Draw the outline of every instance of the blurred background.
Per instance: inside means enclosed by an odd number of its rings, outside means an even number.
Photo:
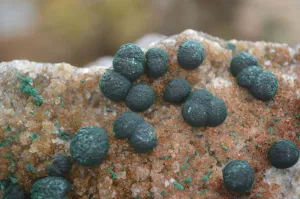
[[[137,41],[139,45],[146,46],[150,41],[182,32],[186,29],[193,29],[205,32],[225,39],[262,40],[287,43],[293,47],[299,42],[300,28],[299,24],[300,12],[300,0],[167,0],[0,0],[0,61],[9,61],[15,59],[26,59],[41,62],[66,62],[76,66],[84,66],[104,56],[113,55],[122,44]]]

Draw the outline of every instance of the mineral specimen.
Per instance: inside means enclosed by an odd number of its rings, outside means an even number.
[[[63,177],[66,173],[70,172],[72,168],[72,164],[71,159],[69,156],[61,155],[63,154],[60,154],[56,155],[52,163],[48,169],[48,175],[51,176],[59,176]]]
[[[250,66],[258,66],[258,61],[256,57],[247,52],[241,52],[239,53],[233,57],[230,63],[230,70],[233,76],[236,77],[239,73],[240,72],[244,69]]]
[[[129,139],[132,135],[135,129],[140,123],[144,122],[144,119],[139,115],[133,112],[129,111],[123,113],[114,121],[113,126],[113,130],[115,134],[115,135],[118,139],[122,139],[127,138]]]
[[[134,150],[135,151],[139,153],[147,153],[152,151],[157,145],[158,144],[156,134],[152,126],[149,124],[145,122],[142,122],[136,127],[133,134],[130,139],[130,143]]]
[[[145,55],[146,57],[146,62],[147,72],[150,77],[158,78],[159,77],[164,76],[168,69],[168,55],[165,51],[160,48],[152,48],[148,50]]]
[[[101,81],[100,79],[99,86],[101,91],[104,96],[111,100],[116,101],[124,100],[126,97],[129,90],[131,86],[131,82],[125,78],[125,77],[113,70],[107,70],[102,76]]]
[[[34,183],[31,190],[31,198],[34,199],[63,199],[67,197],[67,193],[71,190],[72,186],[70,182],[67,180],[61,177],[48,177],[41,179]]]
[[[82,128],[74,135],[70,144],[70,152],[73,158],[80,164],[86,166],[94,166],[98,164],[102,163],[108,152],[109,148],[109,141],[105,131],[103,129],[96,126],[90,126]]]
[[[255,175],[254,170],[248,162],[241,160],[233,160],[228,163],[223,170],[223,178],[225,186],[231,191],[234,192],[242,193],[249,192],[252,188],[254,183]]]
[[[99,126],[106,130],[111,148],[102,164],[88,168],[78,164],[73,164],[72,171],[65,176],[73,185],[72,191],[68,193],[69,198],[109,198],[113,199],[124,198],[195,198],[203,199],[207,198],[226,199],[237,197],[244,199],[265,198],[298,198],[300,183],[299,179],[300,161],[288,169],[277,169],[270,164],[266,154],[274,141],[283,140],[292,140],[300,148],[299,135],[300,130],[299,121],[300,107],[300,50],[284,44],[265,42],[253,42],[233,40],[227,41],[214,37],[202,32],[188,30],[179,34],[151,44],[149,48],[161,48],[169,54],[168,72],[160,78],[150,78],[145,74],[138,79],[138,83],[145,82],[155,90],[156,98],[151,108],[139,114],[147,122],[152,125],[155,131],[158,143],[151,153],[141,154],[134,151],[127,140],[117,139],[113,131],[113,123],[121,113],[129,110],[123,102],[114,102],[102,95],[98,83],[107,68],[97,65],[86,68],[77,68],[65,63],[53,64],[24,61],[0,62],[0,179],[8,179],[21,185],[25,192],[29,192],[34,182],[47,175],[46,167],[56,154],[70,155],[70,139],[60,139],[63,133],[72,135],[83,127],[91,125]],[[223,124],[212,128],[193,128],[183,120],[180,105],[167,103],[162,94],[166,84],[173,78],[184,78],[189,82],[194,94],[200,87],[225,101],[228,114]],[[246,51],[258,58],[260,67],[273,73],[277,77],[279,88],[273,100],[265,102],[256,99],[245,89],[239,87],[228,69],[230,62],[235,53]],[[250,193],[236,196],[225,190],[222,179],[222,168],[230,161],[238,158],[247,161],[255,169],[255,181]],[[201,43],[205,49],[206,56],[201,66],[193,70],[186,70],[179,66],[177,59],[177,49],[185,40],[195,40]],[[26,96],[18,89],[22,83],[16,74],[22,77],[31,77],[32,85],[44,99],[42,106],[37,106],[31,97]],[[228,41],[236,47],[234,52],[227,48]],[[179,190],[174,186],[174,182],[181,184],[185,190]],[[26,168],[28,162],[35,169],[35,173]],[[182,183],[190,175],[193,180],[189,183]],[[5,191],[0,190],[0,199]],[[212,176],[206,178],[212,170]]]
[[[163,93],[163,97],[169,102],[174,103],[180,103],[184,101],[190,93],[191,91],[191,87],[188,81],[184,79],[180,78],[173,78],[175,79],[171,79],[165,86],[165,89]]]
[[[130,89],[126,98],[125,102],[129,109],[135,112],[141,112],[145,111],[150,108],[153,104],[155,100],[155,95],[154,91],[151,87],[146,84],[139,84],[135,85]]]
[[[296,164],[299,158],[299,150],[297,146],[293,141],[289,140],[282,140],[273,144],[271,148],[269,149],[268,154],[269,161],[271,162],[272,166],[273,166],[279,169],[284,169],[289,168]]]
[[[139,78],[144,72],[145,58],[144,53],[141,49],[141,48],[134,44],[128,44],[122,45],[115,55],[113,61],[113,66],[114,70],[125,76],[127,79],[131,80],[135,80]]]
[[[185,41],[180,45],[178,49],[177,56],[178,62],[181,67],[185,69],[194,69],[200,66],[204,60],[205,58],[205,50],[201,43],[195,40],[188,40],[186,41]]]

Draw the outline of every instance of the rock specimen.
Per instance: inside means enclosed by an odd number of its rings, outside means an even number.
[[[300,168],[299,162],[287,171],[280,173],[268,161],[267,152],[274,142],[281,140],[292,140],[299,147],[298,135],[300,119],[300,51],[283,44],[265,43],[267,42],[227,41],[199,32],[188,30],[180,34],[152,44],[148,48],[158,47],[166,51],[169,57],[168,72],[160,78],[150,78],[144,73],[138,81],[146,83],[154,90],[156,97],[154,104],[146,111],[138,114],[153,127],[157,137],[157,145],[151,153],[142,154],[136,153],[127,140],[116,138],[113,131],[113,122],[122,113],[129,110],[123,101],[114,102],[103,96],[97,84],[105,71],[103,67],[78,68],[65,64],[50,64],[21,61],[4,62],[0,64],[0,179],[15,181],[24,187],[27,194],[35,182],[47,175],[47,166],[56,154],[70,155],[70,137],[85,126],[98,126],[105,129],[111,147],[102,164],[95,167],[84,167],[74,162],[72,171],[64,177],[74,185],[72,191],[68,193],[69,198],[145,198],[153,197],[157,199],[170,198],[216,198],[229,199],[233,197],[223,184],[222,170],[229,160],[240,159],[248,161],[255,171],[255,182],[249,194],[236,196],[243,199],[258,198],[298,198],[300,185],[298,179]],[[211,94],[225,101],[227,108],[227,118],[221,125],[214,127],[193,128],[183,120],[180,105],[168,103],[163,97],[165,86],[172,78],[184,78],[189,82],[194,93],[198,88],[208,90]],[[256,99],[245,89],[237,85],[236,79],[230,72],[230,61],[235,54],[247,51],[256,57],[260,66],[272,72],[278,80],[278,91],[273,100],[266,102]],[[205,50],[206,55],[201,65],[193,70],[186,70],[179,66],[177,56],[179,46],[186,40],[194,40],[200,42]],[[29,76],[33,80],[30,84],[43,99],[43,104],[39,107],[32,97],[21,92],[19,88],[23,83],[16,75],[25,78]],[[236,48],[228,48],[229,44]]]

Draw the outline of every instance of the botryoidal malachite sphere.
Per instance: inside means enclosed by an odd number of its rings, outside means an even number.
[[[113,130],[115,134],[115,136],[119,139],[123,139],[127,138],[129,139],[132,135],[135,129],[140,123],[144,122],[144,119],[139,115],[133,112],[129,111],[123,113],[114,121],[113,126]]]
[[[185,69],[194,69],[200,66],[204,60],[206,55],[205,52],[205,50],[201,43],[197,41],[193,40],[186,40],[180,45],[177,52],[177,56],[178,62],[181,67]]]
[[[147,72],[150,77],[157,78],[163,76],[168,70],[168,62],[169,58],[167,52],[160,48],[150,48],[146,53],[146,66]]]
[[[220,98],[214,96],[208,91],[203,89],[199,89],[191,93],[188,98],[187,101],[183,104],[182,109],[182,115],[184,120],[189,124],[194,127],[202,127],[207,126],[214,127],[219,125],[223,123],[225,120],[227,116],[227,107],[224,101]]]
[[[163,96],[166,101],[173,103],[179,103],[183,102],[187,98],[191,91],[191,87],[188,81],[184,79],[180,78],[173,78],[175,79],[171,79],[165,86],[165,89],[163,93]]]
[[[124,76],[128,79],[132,81],[138,79],[144,72],[145,62],[145,58],[144,53],[141,48],[134,44],[128,43],[130,44],[126,44],[122,45],[115,55],[113,61],[113,67],[116,72],[118,72]]]
[[[146,153],[150,152],[156,147],[158,143],[155,131],[151,125],[145,122],[142,122],[136,127],[130,139],[130,144],[133,148],[135,152],[140,153]]]
[[[289,140],[282,140],[274,143],[268,151],[268,158],[270,162],[272,165],[273,166],[279,169],[284,169],[289,168],[296,164],[299,158],[299,150],[297,146],[293,141]]]
[[[135,112],[141,112],[145,111],[150,108],[153,104],[155,100],[155,95],[154,91],[151,87],[146,84],[136,84],[130,89],[126,98],[125,101],[126,104],[129,109]]]
[[[263,71],[260,67],[256,66],[249,66],[241,71],[237,76],[237,84],[241,87],[249,89],[253,86],[255,81],[259,75],[259,74],[263,72]]]
[[[48,177],[41,179],[34,183],[31,190],[31,199],[62,199],[67,198],[67,193],[71,190],[72,186],[72,185],[69,181],[64,178],[60,177]]]
[[[230,64],[230,71],[235,78],[239,73],[240,72],[244,69],[249,66],[258,66],[258,61],[256,57],[247,52],[241,52],[234,56],[233,57]]]
[[[81,128],[73,137],[70,144],[70,152],[73,159],[81,165],[86,166],[94,166],[99,164],[102,163],[106,156],[109,150],[109,141],[107,136],[105,130],[96,126],[86,126],[88,127]]]
[[[131,82],[119,73],[113,70],[107,70],[102,76],[100,81],[99,84],[100,90],[104,96],[113,101],[120,101],[125,99],[129,90],[131,86]]]
[[[67,173],[71,171],[72,167],[72,162],[70,157],[69,156],[61,155],[63,154],[59,154],[57,155],[56,155],[52,163],[48,168],[48,175],[51,176],[63,176]]]
[[[241,193],[245,193],[249,192],[252,188],[254,183],[255,178],[255,174],[254,170],[248,162],[241,160],[233,160],[227,164],[223,170],[223,180],[226,187],[229,191],[234,192]]]
[[[25,194],[23,190],[20,185],[16,185],[18,184],[14,185],[9,185],[6,189],[3,195],[2,199],[25,199]]]

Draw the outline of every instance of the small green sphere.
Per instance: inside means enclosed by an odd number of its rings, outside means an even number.
[[[70,172],[72,168],[72,162],[70,157],[69,156],[61,155],[63,154],[59,154],[57,155],[56,155],[53,161],[51,166],[48,169],[48,175],[51,176],[59,176],[63,177],[66,173]]]
[[[70,144],[70,152],[74,160],[78,162],[80,164],[84,166],[94,166],[99,164],[102,163],[106,156],[108,152],[109,148],[109,141],[107,136],[105,130],[96,126],[86,126],[88,127],[81,128],[73,137]]]
[[[107,70],[102,76],[100,81],[99,84],[100,89],[103,95],[109,99],[113,101],[117,101],[124,100],[131,86],[131,82],[125,78],[125,77],[113,70]]]
[[[12,185],[8,186],[8,187],[5,191],[3,195],[2,199],[25,199],[25,194],[23,190],[20,185],[19,185],[15,184],[17,185]]]
[[[236,77],[238,74],[240,72],[245,68],[249,66],[258,66],[259,63],[258,62],[257,58],[250,54],[251,53],[245,52],[241,52],[234,56],[233,57],[230,64],[230,70],[233,76]]]
[[[71,190],[72,186],[70,182],[67,180],[61,177],[48,177],[41,179],[34,183],[31,190],[31,198],[34,199],[62,199],[67,197],[67,193]]]
[[[151,87],[146,84],[137,84],[133,86],[129,91],[125,101],[126,104],[129,109],[135,112],[141,112],[145,111],[150,108],[153,104],[155,100],[155,95],[154,91]]]
[[[289,168],[296,164],[299,158],[299,150],[297,146],[293,141],[289,140],[280,140],[282,141],[275,142],[268,151],[268,156],[269,160],[273,166],[279,169],[284,169]]]
[[[188,81],[184,79],[180,78],[176,78],[172,79],[166,84],[165,89],[163,93],[163,97],[169,102],[174,103],[180,103],[184,101],[190,93],[191,91],[191,87]]]
[[[250,89],[259,75],[259,74],[263,72],[263,71],[260,67],[256,66],[249,66],[241,71],[237,76],[237,84],[241,87]]]
[[[122,45],[115,55],[113,61],[113,66],[114,70],[118,72],[124,76],[128,79],[132,81],[138,79],[144,72],[145,58],[144,53],[141,48],[134,44],[128,43],[130,44],[126,44]]]
[[[133,112],[129,111],[123,113],[114,121],[113,126],[113,130],[115,134],[115,135],[118,139],[122,139],[127,138],[129,139],[132,135],[134,131],[138,124],[144,122],[144,119],[139,115]]]
[[[202,89],[198,89],[194,91],[192,91],[187,100],[191,100],[198,103],[206,104],[214,97],[208,90]]]
[[[168,68],[168,59],[169,59],[168,55],[165,51],[160,48],[150,48],[146,53],[146,63],[148,75],[151,77],[157,78],[163,76],[167,72]]]
[[[215,127],[223,123],[225,120],[227,116],[227,108],[225,103],[222,99],[217,97],[213,97],[211,101],[208,103],[207,110],[207,121],[206,125],[211,127]]]
[[[178,62],[181,67],[185,69],[194,69],[200,66],[204,60],[206,55],[205,54],[205,50],[201,43],[197,41],[193,40],[188,40],[186,41],[185,41],[180,45],[178,49],[177,56]]]
[[[254,169],[251,166],[248,162],[241,160],[233,160],[227,164],[223,170],[223,180],[226,187],[232,192],[244,193],[249,192],[252,188],[254,183],[255,177]]]
[[[202,127],[206,126],[207,118],[207,111],[205,106],[203,105],[205,104],[199,103],[191,100],[187,100],[183,105],[182,110],[182,115],[184,120],[189,124],[194,127]]]
[[[274,98],[278,90],[278,82],[276,76],[272,73],[269,71],[265,70],[261,73],[260,73],[253,83],[252,87],[251,87],[250,91],[254,97],[260,100],[264,101],[268,101]]]
[[[145,122],[142,122],[136,127],[133,134],[130,139],[130,143],[134,150],[135,151],[138,153],[146,153],[150,152],[156,147],[158,143],[155,131],[151,125]]]

